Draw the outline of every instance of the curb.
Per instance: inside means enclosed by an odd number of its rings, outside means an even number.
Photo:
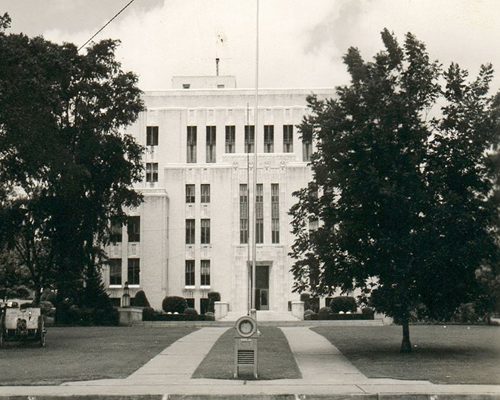
[[[271,395],[260,394],[234,395],[182,395],[178,394],[150,395],[46,395],[26,395],[4,396],[0,395],[0,400],[60,400],[64,399],[79,400],[183,400],[401,400],[500,400],[500,394],[433,394],[429,393],[423,394],[413,394],[409,393],[393,394],[381,394],[341,394],[323,395],[293,394]]]

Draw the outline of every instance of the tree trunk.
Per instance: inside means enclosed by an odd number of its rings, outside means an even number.
[[[34,286],[34,299],[33,303],[35,306],[39,306],[40,302],[41,294],[41,284],[37,282]]]
[[[402,340],[400,352],[403,353],[410,353],[412,350],[410,339],[409,324],[409,320],[408,318],[404,318],[402,322],[403,338]]]

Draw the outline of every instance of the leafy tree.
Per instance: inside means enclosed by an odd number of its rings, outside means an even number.
[[[481,290],[475,272],[480,265],[493,261],[498,254],[498,245],[494,239],[495,214],[499,211],[492,201],[494,171],[488,161],[488,153],[497,145],[499,120],[495,115],[495,103],[487,94],[493,71],[490,65],[482,66],[477,78],[468,83],[467,73],[454,63],[444,72],[438,62],[430,60],[423,43],[408,33],[402,48],[392,33],[385,29],[381,34],[385,49],[377,54],[371,62],[364,61],[356,48],[350,48],[343,59],[352,78],[350,85],[338,87],[336,99],[319,100],[313,96],[308,98],[311,114],[305,117],[300,127],[303,136],[314,136],[318,146],[311,162],[313,178],[307,187],[295,193],[298,201],[291,209],[293,234],[297,235],[290,255],[296,259],[292,269],[295,280],[294,291],[329,295],[337,288],[344,292],[360,289],[362,302],[371,301],[375,309],[393,317],[403,325],[402,352],[411,352],[409,329],[410,313],[418,308],[432,318],[448,318],[460,304],[478,296]],[[310,229],[311,222],[320,219],[318,229]]]
[[[55,269],[50,245],[44,233],[47,221],[46,217],[35,199],[29,200],[19,198],[8,201],[0,211],[0,219],[2,223],[0,227],[0,244],[3,243],[0,254],[0,258],[4,258],[11,267],[8,286],[12,288],[21,284],[26,284],[33,289],[35,294],[34,303],[39,304],[42,288],[53,286],[55,275]]]
[[[143,107],[140,90],[136,87],[137,77],[132,73],[123,71],[114,56],[118,41],[104,40],[91,46],[81,55],[73,44],[58,45],[45,40],[41,37],[30,38],[21,34],[6,34],[0,30],[0,146],[0,181],[4,187],[14,187],[19,196],[37,207],[43,218],[33,221],[32,230],[47,240],[56,270],[58,301],[68,298],[75,304],[84,300],[76,297],[86,280],[92,281],[99,266],[99,247],[107,242],[109,235],[109,221],[113,216],[125,221],[124,208],[138,206],[143,199],[131,186],[142,178],[142,147],[130,136],[121,134],[122,128],[134,122]],[[10,20],[4,16],[1,22],[4,29],[8,27]]]

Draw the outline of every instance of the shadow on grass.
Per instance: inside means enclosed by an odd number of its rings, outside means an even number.
[[[401,326],[385,326],[383,327],[318,327],[313,330],[324,336],[344,354],[362,373],[371,378],[390,378],[408,380],[428,380],[435,383],[464,384],[500,384],[500,331],[499,327],[474,326],[411,326],[410,331],[413,348],[411,354],[403,354],[398,351],[401,341]]]
[[[286,338],[281,330],[276,327],[260,327],[261,335],[258,340],[258,369],[259,379],[263,380],[284,379],[300,379],[301,375]],[[227,379],[233,379],[234,365],[234,339],[235,333],[234,329],[229,329],[218,340],[194,373],[192,378]],[[252,375],[246,374],[243,378],[246,380],[254,380]]]

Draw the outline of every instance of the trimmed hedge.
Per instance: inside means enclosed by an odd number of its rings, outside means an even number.
[[[133,304],[131,304],[135,307],[150,307],[150,304],[148,300],[144,291],[143,290],[139,290],[136,294],[133,300]]]
[[[147,317],[152,319],[145,319],[145,315],[143,311],[143,321],[214,321],[213,317],[205,315],[196,315],[174,314],[168,314],[156,312],[152,315],[147,314]]]
[[[356,312],[357,307],[355,298],[350,296],[339,296],[331,299],[330,304],[329,306],[333,314],[334,313],[339,313],[340,311],[347,312],[347,311]]]
[[[328,307],[322,307],[319,311],[317,316],[319,320],[325,320],[329,319],[329,318],[332,313],[330,308]]]
[[[184,313],[185,309],[188,308],[187,302],[185,298],[178,296],[168,296],[163,299],[162,304],[162,308],[166,313],[171,312],[173,313],[176,312],[180,314]]]
[[[373,314],[370,315],[361,313],[343,314],[337,313],[333,313],[328,316],[329,317],[322,319],[325,320],[373,320],[374,318]]]
[[[221,299],[220,293],[218,292],[212,291],[214,292],[208,292],[207,296],[209,300],[209,302],[208,311],[213,313],[214,311],[214,304],[216,301],[220,301]]]

